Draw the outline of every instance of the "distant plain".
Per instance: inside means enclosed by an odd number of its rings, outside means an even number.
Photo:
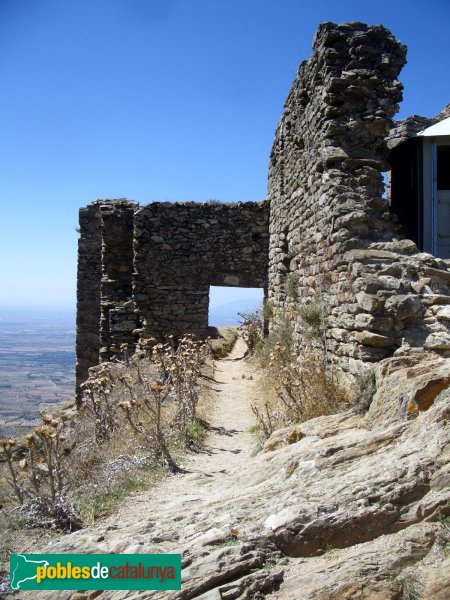
[[[50,405],[73,397],[75,384],[75,315],[73,311],[60,309],[0,308],[0,436],[16,433],[22,429],[35,426],[39,418],[39,411]]]

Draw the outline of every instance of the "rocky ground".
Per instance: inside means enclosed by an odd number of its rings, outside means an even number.
[[[188,455],[183,466],[186,472],[168,478],[156,488],[129,498],[118,513],[100,524],[60,538],[35,551],[55,552],[124,553],[179,552],[183,553],[183,584],[180,592],[39,592],[39,598],[84,599],[157,598],[219,600],[271,598],[281,600],[375,599],[380,600],[414,599],[443,600],[450,597],[450,555],[445,518],[450,512],[449,437],[450,400],[445,390],[450,372],[449,361],[426,354],[399,357],[380,362],[377,375],[379,389],[367,414],[358,414],[351,410],[337,415],[318,418],[275,433],[260,453],[252,453],[255,443],[249,431],[254,419],[250,407],[260,393],[258,374],[244,357],[245,345],[240,339],[230,356],[216,362],[210,436],[202,453]],[[15,598],[32,598],[35,592],[21,592]]]

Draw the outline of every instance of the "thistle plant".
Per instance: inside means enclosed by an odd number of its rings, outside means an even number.
[[[103,363],[91,369],[89,379],[82,385],[84,393],[76,421],[60,418],[44,415],[42,424],[24,438],[23,442],[12,439],[0,440],[0,454],[4,455],[8,482],[28,525],[70,528],[78,527],[80,522],[68,498],[79,504],[84,488],[97,479],[97,467],[108,470],[118,452],[146,453],[144,463],[148,466],[148,458],[172,472],[180,470],[171,454],[175,445],[190,444],[194,439],[198,442],[201,438],[201,424],[196,418],[201,370],[208,346],[187,335],[178,341],[171,337],[164,345],[153,339],[139,343],[140,356],[130,361],[126,344],[121,349],[124,360],[116,363]],[[78,439],[74,452],[69,439]],[[118,474],[111,472],[111,479]]]
[[[173,396],[176,403],[176,408],[173,420],[173,426],[177,429],[181,436],[185,436],[188,425],[195,420],[196,410],[198,399],[198,379],[201,374],[201,369],[207,349],[207,344],[197,341],[190,335],[185,335],[176,345],[173,338],[169,336],[169,342],[165,344],[157,344],[152,348],[151,359],[158,369],[158,375],[163,384],[172,386]]]
[[[95,376],[90,376],[86,382],[81,386],[84,391],[81,407],[81,411],[94,423],[95,433],[95,441],[99,444],[107,442],[117,427],[117,412],[115,404],[110,400],[111,390],[113,384],[110,369],[110,363],[103,363],[96,371]]]
[[[168,385],[163,385],[161,381],[157,381],[149,386],[147,393],[143,395],[139,401],[132,399],[128,401],[119,402],[118,406],[123,410],[126,419],[134,432],[143,439],[144,443],[149,447],[157,461],[165,468],[172,472],[177,472],[179,469],[170,454],[168,447],[168,435],[165,429],[165,420],[163,416],[169,400],[169,394],[172,390],[172,386]]]
[[[120,352],[122,353],[123,359],[125,365],[129,366],[130,362],[129,361],[129,347],[127,343],[123,343],[121,344],[120,345]]]
[[[196,341],[190,334],[176,341],[173,336],[169,336],[169,342],[157,344],[156,340],[141,341],[139,346],[157,369],[157,381],[149,382],[138,367],[136,382],[129,374],[120,375],[119,379],[124,385],[129,398],[118,403],[118,407],[122,410],[127,422],[133,431],[143,439],[145,445],[150,448],[156,460],[170,471],[176,471],[178,468],[170,453],[169,447],[175,439],[182,439],[188,445],[192,425],[196,419],[196,409],[198,401],[198,381],[207,348],[206,344]]]
[[[56,419],[48,415],[43,417],[43,423],[32,432],[25,436],[25,456],[23,456],[24,448],[18,448],[17,440],[7,439],[0,440],[0,448],[4,454],[10,475],[7,479],[24,513],[32,525],[52,525],[72,528],[80,524],[67,499],[67,493],[69,485],[67,470],[67,459],[73,448],[74,444],[68,445],[65,433],[65,419]]]
[[[25,496],[25,492],[19,476],[18,467],[15,460],[15,452],[17,444],[16,439],[0,439],[0,448],[5,458],[9,473],[11,478],[6,478],[7,481],[12,488],[20,504],[23,504]]]

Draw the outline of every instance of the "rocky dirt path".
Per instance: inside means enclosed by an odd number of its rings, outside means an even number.
[[[190,456],[187,466],[187,470],[194,470],[207,477],[213,477],[217,480],[218,475],[235,471],[239,466],[249,455],[254,445],[254,439],[249,430],[254,423],[254,416],[251,410],[251,404],[255,402],[255,385],[257,377],[244,357],[247,350],[245,342],[239,337],[230,355],[223,359],[214,362],[214,381],[211,386],[212,395],[211,410],[208,416],[210,430],[206,443],[205,453]]]
[[[239,337],[232,351],[227,357],[214,362],[213,379],[209,382],[210,394],[205,411],[209,428],[205,444],[201,451],[188,453],[179,464],[183,472],[159,480],[155,487],[129,497],[116,512],[101,522],[53,541],[43,551],[47,552],[120,553],[184,552],[188,538],[203,547],[211,543],[220,545],[232,529],[233,523],[216,522],[213,509],[209,515],[209,508],[233,487],[232,479],[246,466],[256,442],[249,430],[254,423],[254,416],[250,407],[257,395],[258,373],[245,358],[247,351],[246,343]],[[72,592],[41,592],[43,598],[72,598]],[[104,592],[100,598],[121,598],[129,594],[122,592]],[[32,598],[31,592],[23,592],[15,598]],[[232,496],[239,495],[237,489]]]
[[[255,440],[249,430],[254,423],[254,416],[251,410],[251,405],[255,400],[255,386],[259,378],[244,357],[247,350],[245,342],[239,337],[231,353],[225,358],[215,361],[213,381],[211,383],[211,396],[207,418],[209,430],[204,448],[199,453],[189,453],[180,465],[185,472],[169,477],[162,481],[154,488],[131,498],[108,521],[115,524],[128,521],[131,511],[136,521],[152,513],[157,515],[161,507],[171,501],[180,505],[190,504],[215,494],[216,489],[226,485],[227,478],[244,466],[255,445]]]

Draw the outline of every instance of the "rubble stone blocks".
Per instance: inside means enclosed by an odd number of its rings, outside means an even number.
[[[406,49],[381,25],[321,23],[314,38],[312,58],[301,63],[278,125],[270,157],[268,200],[260,203],[153,203],[142,207],[130,201],[97,201],[81,210],[78,273],[77,388],[87,376],[89,367],[117,355],[123,342],[132,348],[140,336],[162,338],[189,332],[203,338],[207,332],[209,285],[265,287],[274,307],[274,320],[284,314],[293,324],[295,340],[301,345],[304,332],[299,305],[313,301],[320,304],[328,356],[350,380],[364,364],[422,349],[450,356],[450,263],[419,251],[413,240],[401,238],[395,216],[389,212],[389,188],[385,199],[382,173],[389,170],[388,153],[397,145],[450,113],[450,106],[433,119],[415,116],[397,123],[392,121],[402,97],[402,84],[396,79],[406,61]]]
[[[267,288],[269,228],[269,205],[266,201],[229,204],[212,203],[153,203],[142,207],[134,202],[123,200],[98,200],[80,210],[80,230],[78,274],[77,341],[77,394],[79,398],[81,383],[87,378],[88,368],[119,355],[121,344],[126,343],[132,353],[138,339],[152,337],[164,340],[169,334],[178,337],[189,332],[202,339],[208,335],[209,285]]]
[[[418,251],[413,241],[401,239],[383,192],[382,172],[390,168],[386,160],[390,148],[434,122],[417,116],[394,125],[392,120],[402,96],[402,86],[396,78],[405,62],[406,50],[384,27],[353,23],[339,25],[323,23],[314,37],[312,58],[301,64],[278,125],[270,159],[268,195],[271,205],[269,265],[269,298],[274,302],[275,312],[286,314],[292,321],[297,341],[302,341],[302,323],[294,300],[289,296],[286,283],[289,273],[297,273],[299,303],[319,302],[325,315],[326,344],[329,358],[350,375],[361,370],[361,361],[373,362],[414,347],[424,347],[443,352],[449,351],[445,310],[435,308],[449,293],[448,263]]]
[[[98,364],[100,347],[100,293],[102,274],[101,236],[101,226],[99,210],[97,205],[94,203],[84,208],[81,208],[79,214],[80,235],[78,243],[77,303],[76,369],[76,387],[79,396],[80,386],[87,377],[89,367]]]

